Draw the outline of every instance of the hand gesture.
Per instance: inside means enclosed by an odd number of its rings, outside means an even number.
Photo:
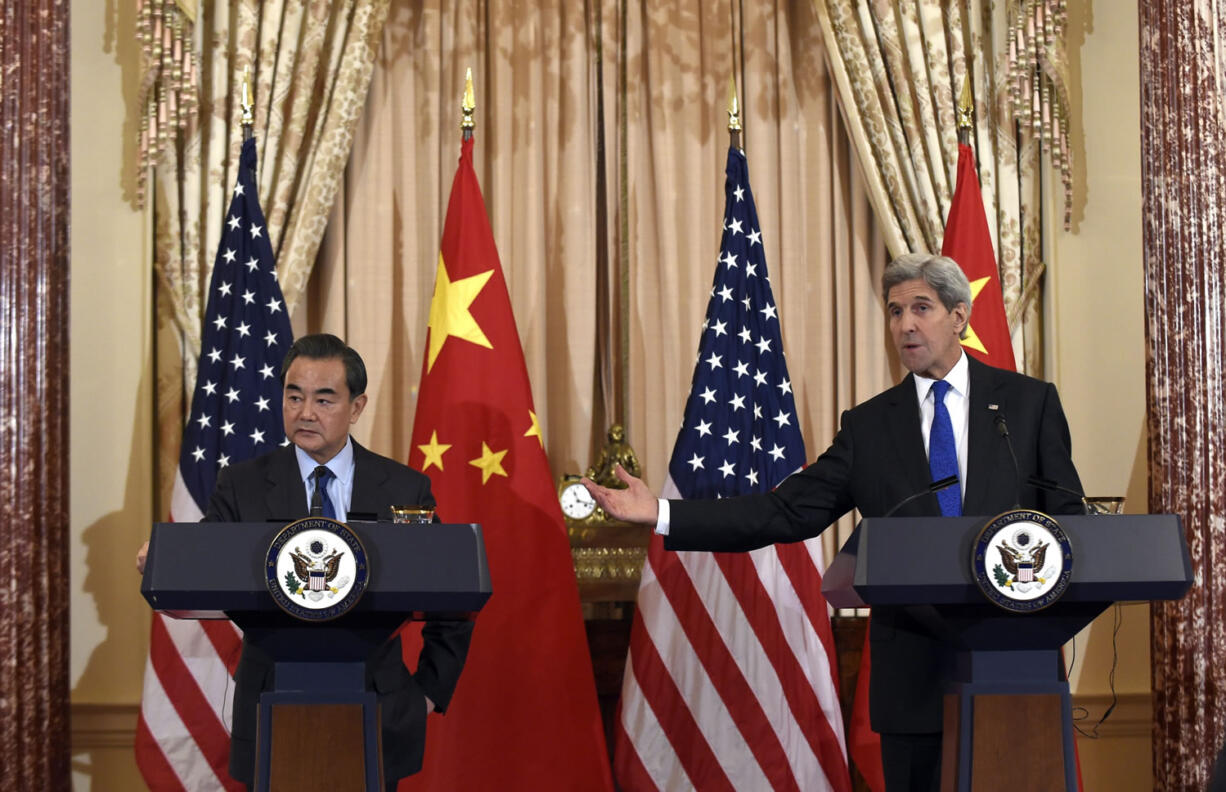
[[[602,486],[585,477],[581,478],[581,482],[588,490],[604,512],[615,519],[654,526],[658,518],[658,500],[642,480],[631,475],[619,464],[614,467],[615,476],[628,485],[626,489],[614,489]]]

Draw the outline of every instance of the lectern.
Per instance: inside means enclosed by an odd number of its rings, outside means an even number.
[[[1020,784],[1049,789],[1077,790],[1069,687],[1063,675],[1059,648],[1113,603],[1180,599],[1193,583],[1191,562],[1179,517],[1173,515],[1067,516],[1056,516],[1072,547],[1072,578],[1062,597],[1048,608],[1030,613],[1012,613],[990,602],[973,580],[971,559],[976,537],[991,517],[936,517],[864,518],[827,570],[822,587],[827,600],[836,607],[888,606],[905,608],[951,649],[955,662],[950,688],[946,694],[942,771],[942,792],[1010,788]]]
[[[269,654],[276,664],[274,689],[261,695],[257,733],[256,789],[310,788],[383,790],[376,696],[365,689],[365,659],[407,619],[468,619],[481,609],[492,593],[480,526],[473,524],[406,524],[349,522],[364,547],[370,573],[364,594],[348,613],[330,622],[308,622],[292,617],[277,607],[266,585],[265,560],[270,544],[284,526],[280,523],[158,523],[153,526],[141,592],[155,610],[177,618],[203,619],[230,618],[244,631],[245,641]]]

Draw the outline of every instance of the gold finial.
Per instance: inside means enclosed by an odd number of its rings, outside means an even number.
[[[252,94],[250,80],[250,66],[246,65],[244,68],[242,81],[241,106],[242,111],[241,122],[244,127],[249,127],[254,124]]]
[[[461,129],[467,133],[471,133],[474,128],[473,113],[475,109],[475,102],[471,68],[466,68],[465,89],[462,104],[462,116]]]
[[[973,117],[974,105],[969,72],[965,77],[958,103],[957,112],[957,126],[959,130],[970,130],[973,125]]]
[[[734,77],[730,77],[729,86],[728,115],[729,115],[728,128],[729,132],[738,132],[742,131],[735,79]]]

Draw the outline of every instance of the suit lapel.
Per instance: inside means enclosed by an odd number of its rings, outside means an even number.
[[[989,487],[993,480],[1012,480],[1012,471],[1007,477],[1002,479],[993,468],[999,459],[999,435],[995,425],[996,415],[1007,414],[1005,398],[1007,394],[995,375],[993,368],[968,356],[970,402],[968,416],[968,454],[963,513],[969,515],[986,514],[987,506],[991,501]]]
[[[887,418],[889,433],[894,443],[902,474],[905,478],[906,490],[917,493],[930,483],[931,477],[920,424],[920,414],[913,375],[908,374],[903,381],[889,391]]]
[[[270,460],[267,476],[266,504],[270,518],[296,520],[309,515],[309,505],[306,499],[306,490],[301,478],[294,447],[290,445],[276,451]]]
[[[391,500],[389,494],[385,492],[385,484],[389,473],[379,461],[379,457],[353,441],[355,467],[353,488],[349,512],[356,514],[372,514],[383,517]]]

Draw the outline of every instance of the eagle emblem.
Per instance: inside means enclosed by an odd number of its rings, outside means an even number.
[[[1024,594],[1033,589],[1041,588],[1055,572],[1055,568],[1045,566],[1046,553],[1052,537],[1045,541],[1039,535],[1048,532],[1034,525],[1024,525],[1014,530],[1011,541],[1003,536],[996,545],[1002,562],[992,570],[997,584],[1001,589],[1010,589],[1019,594]]]
[[[1051,571],[1044,567],[1046,552],[1050,543],[1045,541],[1041,542],[1035,540],[1031,532],[1023,528],[1015,532],[1014,540],[1016,544],[1012,544],[1006,539],[1001,541],[998,547],[1003,567],[1008,576],[1003,584],[1013,586],[1037,582],[1043,583]]]
[[[300,546],[296,546],[287,554],[292,563],[293,570],[285,573],[285,586],[290,594],[314,601],[318,601],[324,597],[334,597],[348,581],[347,577],[337,579],[344,555],[342,551],[332,550],[325,539],[316,536],[310,538],[305,550]]]

